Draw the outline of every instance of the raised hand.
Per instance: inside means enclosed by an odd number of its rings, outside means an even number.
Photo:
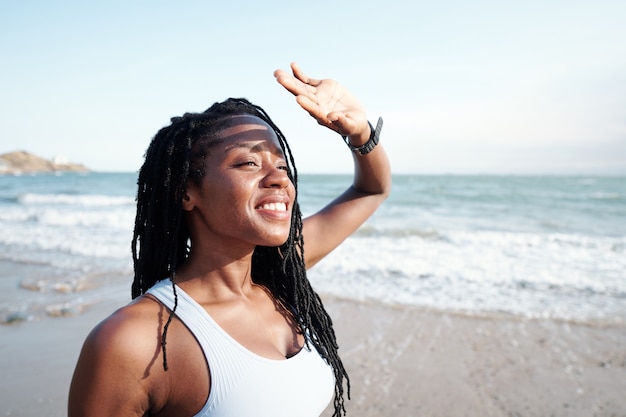
[[[283,87],[296,96],[297,103],[321,124],[343,135],[353,137],[369,137],[369,128],[365,111],[362,105],[349,91],[336,81],[331,79],[319,80],[310,78],[304,74],[297,64],[291,63],[292,75],[282,70],[277,70],[273,73],[277,80]]]

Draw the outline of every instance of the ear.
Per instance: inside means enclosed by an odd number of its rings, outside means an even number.
[[[187,211],[191,211],[194,209],[195,205],[194,200],[195,194],[195,190],[191,189],[184,189],[182,195],[182,204],[183,210]]]

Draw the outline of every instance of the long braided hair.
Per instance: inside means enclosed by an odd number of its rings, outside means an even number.
[[[137,208],[132,246],[135,275],[131,290],[133,299],[144,293],[157,282],[168,277],[175,283],[175,272],[189,255],[191,249],[189,229],[181,206],[186,187],[190,181],[198,185],[204,176],[204,160],[211,145],[211,141],[229,119],[239,115],[252,115],[260,118],[274,130],[287,161],[287,173],[297,192],[297,174],[293,157],[285,137],[263,109],[242,98],[236,99],[231,98],[223,102],[214,104],[202,113],[186,113],[181,117],[172,117],[170,125],[163,128],[155,135],[145,154],[145,161],[140,170],[138,179]],[[279,305],[284,306],[286,312],[292,314],[302,333],[307,334],[306,343],[312,343],[319,353],[333,369],[335,377],[334,417],[345,415],[344,396],[344,378],[347,386],[347,394],[349,399],[350,383],[347,373],[338,354],[338,347],[330,316],[326,311],[318,294],[313,290],[307,277],[304,261],[302,229],[302,215],[296,198],[293,206],[290,231],[287,241],[279,247],[269,247],[257,246],[252,257],[252,281],[268,288]],[[175,313],[178,300],[174,283],[175,304],[164,327],[162,338],[163,365],[167,371],[166,343],[167,329]]]

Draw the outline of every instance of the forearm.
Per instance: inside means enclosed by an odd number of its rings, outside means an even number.
[[[363,155],[358,151],[353,151],[354,171],[354,175],[353,188],[357,191],[368,194],[380,195],[383,199],[387,197],[390,192],[391,186],[391,176],[389,160],[382,144],[379,142],[371,151]],[[357,148],[367,144],[374,132],[369,128],[359,135],[347,137],[347,141],[353,146]],[[371,126],[375,129],[377,127]]]

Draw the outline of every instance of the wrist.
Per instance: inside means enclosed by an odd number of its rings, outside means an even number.
[[[375,129],[368,120],[369,132],[366,131],[359,135],[347,137],[348,136],[342,136],[344,141],[353,152],[359,155],[365,155],[372,151],[377,145],[379,141],[380,132],[383,124],[383,119],[379,117],[376,127]]]
[[[349,146],[358,147],[363,145],[368,142],[374,128],[372,126],[370,122],[367,122],[367,128],[362,132],[358,134],[350,135],[346,136],[349,143]]]

